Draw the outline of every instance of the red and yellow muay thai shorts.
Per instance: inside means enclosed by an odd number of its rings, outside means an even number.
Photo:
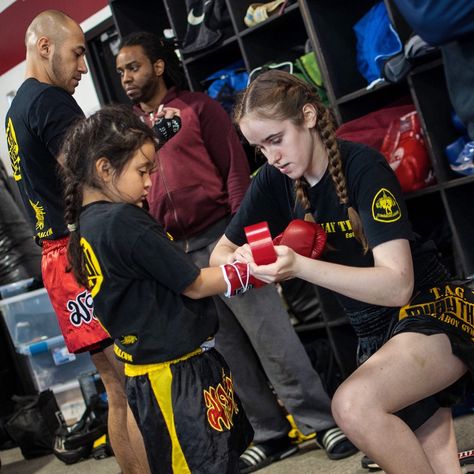
[[[67,348],[72,353],[98,350],[106,341],[110,341],[110,336],[101,325],[94,314],[93,300],[90,292],[78,284],[72,272],[67,272],[68,263],[67,256],[67,247],[68,237],[50,241],[44,240],[42,244],[42,272],[43,282],[55,311]]]

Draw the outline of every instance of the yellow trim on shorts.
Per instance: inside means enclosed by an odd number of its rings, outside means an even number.
[[[151,372],[161,370],[171,365],[185,360],[200,354],[201,354],[203,349],[199,348],[194,351],[184,355],[176,359],[164,362],[159,363],[138,365],[134,364],[125,363],[124,366],[125,375],[130,377],[144,375],[148,374]]]
[[[173,378],[170,366],[170,362],[160,368],[148,374],[148,377],[156,400],[159,406],[168,430],[171,443],[171,456],[172,472],[182,474],[192,474],[188,465],[178,438],[174,418],[172,395],[172,388]]]
[[[168,430],[172,448],[171,460],[173,472],[183,474],[192,474],[188,465],[178,438],[175,425],[172,398],[172,389],[173,377],[170,366],[178,362],[186,360],[202,353],[202,348],[198,349],[177,359],[161,363],[152,364],[136,365],[125,363],[125,374],[132,377],[142,375],[147,375],[156,400],[159,406]]]

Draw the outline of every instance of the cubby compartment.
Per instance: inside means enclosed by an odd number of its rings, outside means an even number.
[[[203,45],[209,40],[209,45],[192,52],[187,52],[181,50],[182,57],[185,59],[219,47],[227,40],[235,35],[229,11],[224,2],[219,3],[219,8],[216,6],[208,8],[208,2],[203,2],[204,6],[204,10],[197,11],[192,7],[188,12],[185,1],[166,0],[165,3],[171,25],[179,43],[181,46],[185,39],[189,29],[195,27],[196,41]],[[213,7],[212,16],[208,15]],[[202,33],[205,29],[209,33]]]
[[[356,37],[353,27],[370,9],[377,2],[367,0],[348,3],[344,0],[327,0],[323,1],[306,1],[307,6],[316,34],[317,46],[324,60],[330,86],[336,99],[353,92],[365,88],[368,84],[357,68],[356,55]]]
[[[445,194],[451,222],[455,230],[454,235],[460,262],[463,273],[458,276],[469,278],[474,278],[474,205],[472,197],[474,196],[474,180],[468,179],[465,184],[457,186],[450,187],[445,190]]]
[[[168,16],[164,5],[161,1],[135,0],[132,2],[125,0],[111,0],[109,3],[112,11],[114,20],[121,37],[123,37],[131,33],[142,30],[149,31],[162,35],[163,30],[170,27]]]
[[[427,189],[425,194],[421,191],[411,195],[406,195],[406,202],[409,216],[413,229],[424,241],[431,240],[435,243],[439,252],[442,261],[453,275],[458,272],[458,263],[454,257],[453,246],[454,245],[452,232],[443,201],[441,192],[428,192]]]
[[[228,0],[229,7],[232,13],[235,24],[236,30],[240,32],[245,32],[246,30],[254,28],[288,13],[293,10],[298,10],[299,6],[296,0],[290,0],[283,10],[284,11],[280,14],[282,5],[280,5],[272,12],[268,15],[268,19],[253,26],[249,27],[245,24],[244,19],[251,4],[253,3],[248,0]],[[252,5],[263,5],[258,3]]]
[[[402,102],[406,103],[410,102],[410,92],[407,84],[403,82],[399,84],[394,84],[382,83],[370,90],[362,89],[354,92],[336,101],[337,106],[334,110],[337,121],[341,124],[375,111],[382,108],[397,105]]]
[[[301,15],[298,9],[293,8],[286,12],[280,16],[273,17],[262,23],[249,29],[241,34],[242,43],[248,63],[250,69],[261,66],[268,62],[274,62],[279,63],[285,61],[293,61],[298,57],[304,54],[304,50],[308,37]],[[284,38],[284,47],[281,46],[281,38]]]
[[[188,75],[190,81],[191,89],[197,91],[205,90],[207,87],[205,79],[222,68],[227,67],[242,59],[241,51],[236,39],[233,40],[223,45],[219,48],[193,57],[184,62]]]
[[[452,123],[451,116],[453,110],[448,94],[443,67],[439,60],[432,63],[422,66],[413,71],[408,80],[413,92],[413,99],[419,112],[422,125],[427,145],[432,158],[434,169],[437,179],[441,183],[460,177],[450,169],[447,157],[445,155],[445,147],[461,136]]]

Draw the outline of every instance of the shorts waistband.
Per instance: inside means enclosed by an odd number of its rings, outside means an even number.
[[[145,375],[149,373],[154,371],[161,370],[179,362],[189,359],[200,354],[204,352],[201,347],[195,350],[176,359],[164,362],[159,363],[138,365],[126,363],[124,365],[124,369],[125,375],[130,377],[135,376]]]
[[[43,253],[46,253],[57,249],[60,248],[66,247],[69,239],[69,236],[67,236],[62,238],[53,240],[42,240],[42,243]]]

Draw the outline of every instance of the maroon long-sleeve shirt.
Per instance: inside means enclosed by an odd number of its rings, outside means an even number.
[[[200,92],[180,91],[171,87],[163,101],[166,106],[177,108],[181,111],[182,127],[178,134],[163,146],[157,154],[157,172],[152,175],[153,186],[148,196],[150,212],[176,240],[188,239],[195,236],[223,218],[236,212],[250,181],[250,172],[247,158],[236,132],[228,115],[219,103],[205,94]],[[137,113],[145,114],[141,109],[136,108]]]

